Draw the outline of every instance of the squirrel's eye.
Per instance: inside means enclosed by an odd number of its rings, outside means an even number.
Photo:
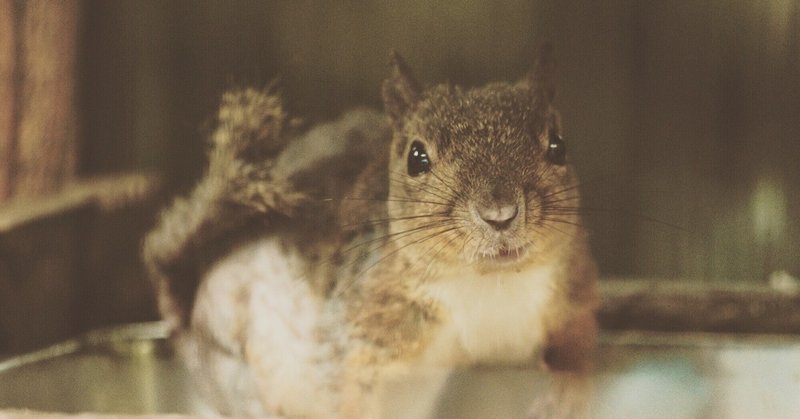
[[[413,177],[429,171],[431,163],[428,155],[423,144],[418,141],[414,141],[411,146],[407,161],[408,169],[408,174]]]
[[[566,162],[566,145],[561,136],[560,136],[553,132],[551,132],[549,138],[549,142],[548,147],[546,153],[546,157],[548,161],[554,164],[559,165],[564,165]]]

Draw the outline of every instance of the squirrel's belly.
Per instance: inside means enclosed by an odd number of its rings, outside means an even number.
[[[322,348],[316,334],[320,313],[320,301],[306,281],[299,277],[298,262],[292,254],[287,254],[276,240],[264,239],[243,247],[221,261],[210,270],[198,292],[193,318],[193,331],[211,342],[204,345],[224,347],[228,353],[238,355],[247,368],[245,374],[250,375],[260,402],[269,411],[279,411],[300,415],[311,414],[305,395],[315,393],[322,384],[318,362]],[[211,377],[223,385],[232,377]],[[242,405],[244,401],[228,400],[228,405]],[[219,371],[212,365],[203,365],[208,371]],[[238,394],[248,394],[240,389]]]
[[[439,304],[444,315],[443,323],[423,357],[431,363],[476,364],[520,364],[532,362],[543,346],[547,333],[544,318],[553,297],[552,284],[553,269],[549,265],[520,272],[485,275],[475,274],[442,279],[426,287],[427,294]]]

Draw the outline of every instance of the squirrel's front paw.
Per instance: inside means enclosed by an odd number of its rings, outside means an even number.
[[[548,392],[545,394],[539,395],[534,401],[528,410],[527,419],[568,419],[577,418],[575,419],[586,417],[573,415],[552,393]]]
[[[592,393],[591,388],[591,381],[589,376],[564,373],[555,373],[550,385],[538,394],[529,408],[527,418],[532,419],[583,419],[588,417],[589,406]]]
[[[544,397],[541,399],[537,399],[530,408],[527,415],[527,419],[584,419],[588,418],[588,413],[585,404],[568,402],[564,403],[552,397]]]

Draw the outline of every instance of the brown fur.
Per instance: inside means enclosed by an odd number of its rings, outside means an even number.
[[[186,330],[196,290],[207,267],[241,244],[263,236],[278,237],[288,253],[303,255],[302,276],[324,302],[325,325],[319,332],[321,342],[332,346],[338,373],[330,384],[340,417],[373,417],[378,412],[372,392],[379,383],[383,366],[418,359],[435,337],[447,312],[421,290],[441,277],[470,268],[479,273],[523,272],[541,266],[553,266],[552,297],[541,319],[547,339],[543,362],[553,371],[570,373],[567,384],[591,370],[591,355],[595,340],[596,274],[577,212],[579,199],[573,167],[547,160],[547,148],[553,137],[560,134],[560,119],[552,104],[554,98],[552,53],[545,47],[532,73],[516,84],[494,83],[471,89],[442,85],[423,90],[400,55],[392,53],[393,76],[383,84],[384,103],[392,133],[383,125],[360,124],[362,130],[335,125],[346,132],[323,132],[324,141],[345,146],[306,166],[288,169],[280,161],[298,141],[284,133],[285,115],[278,99],[266,92],[244,91],[229,93],[223,99],[218,130],[214,135],[208,173],[188,199],[179,199],[163,216],[160,226],[145,241],[144,255],[157,284],[163,313],[180,330]],[[499,234],[474,215],[499,205],[515,205],[519,212]],[[407,171],[409,150],[414,142],[424,145],[432,163],[429,171],[412,177]],[[498,262],[517,251],[513,264]],[[245,347],[249,337],[239,335],[237,343]]]

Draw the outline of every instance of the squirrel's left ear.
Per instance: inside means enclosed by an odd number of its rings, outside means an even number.
[[[553,102],[555,98],[555,87],[556,65],[553,53],[553,46],[549,43],[543,43],[540,48],[533,68],[528,74],[526,79],[528,85],[531,90],[534,102],[533,107],[538,112],[546,113]]]
[[[414,108],[423,91],[413,75],[411,70],[400,55],[396,51],[392,50],[390,54],[390,62],[393,68],[393,72],[392,76],[384,81],[382,88],[382,94],[385,110],[395,126],[401,125],[406,114]]]

